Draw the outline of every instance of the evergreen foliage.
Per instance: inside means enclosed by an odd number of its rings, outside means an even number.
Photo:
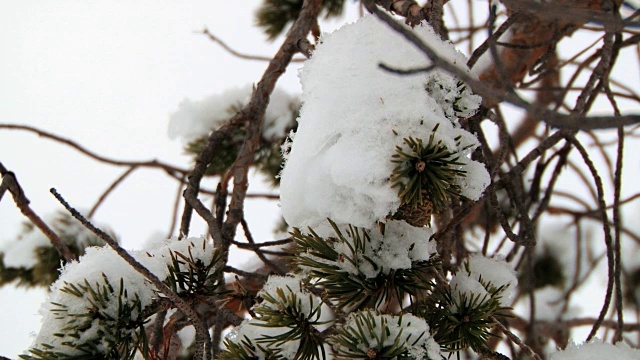
[[[404,360],[436,360],[435,354],[439,354],[436,343],[431,339],[428,326],[423,320],[410,315],[400,315],[396,316],[384,315],[371,311],[354,312],[349,318],[346,324],[339,329],[336,334],[329,339],[334,349],[334,355],[336,360],[361,359],[374,359],[389,360],[393,359]],[[422,328],[416,332],[411,330],[416,328]]]
[[[365,180],[358,196],[365,204],[382,203],[381,215],[345,220],[328,215],[327,223],[302,228],[308,224],[319,224],[314,214],[300,219],[300,227],[292,227],[289,240],[274,243],[293,243],[285,252],[264,251],[244,229],[251,244],[235,242],[234,216],[243,213],[242,205],[228,210],[226,222],[218,205],[228,200],[215,198],[214,210],[203,217],[213,229],[212,217],[224,234],[221,239],[202,239],[202,249],[186,241],[164,243],[170,253],[148,252],[141,263],[198,313],[218,336],[230,324],[237,324],[222,342],[224,348],[217,358],[224,360],[347,359],[412,360],[439,360],[472,351],[482,356],[505,357],[487,345],[498,320],[509,316],[517,282],[515,270],[503,260],[473,253],[461,239],[466,233],[456,234],[456,248],[445,243],[448,233],[439,237],[437,245],[430,227],[432,214],[441,215],[438,230],[461,227],[472,208],[456,207],[460,200],[478,200],[491,178],[484,165],[469,154],[480,143],[463,121],[476,113],[482,99],[455,77],[434,69],[422,77],[416,87],[420,96],[428,95],[429,107],[415,107],[425,113],[394,117],[393,110],[404,115],[404,102],[379,96],[387,119],[408,119],[405,129],[392,130],[397,137],[380,147],[382,155],[357,170],[384,162],[385,168]],[[37,263],[31,267],[7,266],[8,256],[0,251],[0,286],[13,281],[26,286],[47,286],[58,279],[52,288],[70,300],[50,303],[49,312],[63,326],[45,328],[43,338],[54,340],[37,343],[22,360],[156,359],[148,325],[160,306],[171,307],[165,297],[150,285],[149,281],[136,272],[129,278],[102,274],[79,282],[66,282],[60,273],[60,258],[51,245],[33,247]],[[282,121],[284,133],[262,138],[248,166],[254,166],[277,185],[282,164],[292,146],[289,139],[297,129],[298,103],[290,123]],[[303,0],[264,0],[256,15],[257,23],[271,40],[282,34],[301,12]],[[525,292],[548,286],[562,287],[567,279],[561,260],[547,251],[533,259],[532,273],[520,273],[521,278],[532,278]],[[221,139],[204,175],[222,176],[232,167],[247,136],[246,124],[235,127]],[[105,245],[100,239],[72,229],[76,224],[70,216],[62,214],[53,225],[74,254],[83,255],[87,247]],[[230,245],[253,249],[271,270],[270,276],[232,268],[227,265]],[[339,156],[316,157],[317,153],[361,130],[356,115],[353,127],[331,133],[312,147],[304,166],[314,170],[324,162],[339,162]],[[488,247],[490,234],[504,218],[520,231],[525,227],[508,200],[487,209],[474,220],[486,222]],[[626,300],[637,306],[640,302],[640,268],[627,277]],[[327,196],[337,208],[355,197],[341,196],[354,190],[344,184],[361,175],[356,171],[346,182],[333,181],[337,196]],[[341,15],[346,0],[322,0],[321,12],[327,18]],[[206,146],[208,136],[199,134],[186,144],[184,150],[196,159]],[[239,285],[233,292],[225,281],[225,272],[239,274],[255,286],[249,291]],[[286,276],[275,276],[275,272],[283,273],[264,254],[282,254],[293,270]],[[442,59],[456,64],[457,54],[446,54],[449,49],[439,43],[434,46]],[[303,191],[293,191],[298,202],[317,200],[326,193],[321,191],[306,199]],[[350,163],[321,173],[338,178]],[[237,309],[227,305],[234,300],[241,300],[251,317]],[[230,115],[243,110],[240,102],[222,108]],[[366,149],[357,141],[337,149],[346,151]],[[196,341],[183,354],[172,358],[191,358]],[[319,204],[320,219],[333,210],[323,204]],[[31,226],[25,227],[25,237],[37,231]],[[185,323],[189,316],[172,307]],[[364,97],[353,106],[370,105]],[[61,270],[65,276],[77,262]],[[514,240],[514,258],[521,244]],[[390,137],[390,127],[379,132]],[[325,125],[320,119],[312,131]],[[223,250],[211,246],[223,242]],[[365,150],[362,159],[371,160]]]
[[[302,287],[299,279],[295,277],[277,278],[272,277],[259,294],[263,301],[252,309],[256,316],[242,325],[234,336],[239,338],[234,341],[228,338],[225,342],[227,349],[222,355],[221,359],[277,359],[284,358],[307,359],[323,359],[326,355],[323,345],[324,339],[319,329],[325,327],[329,322],[323,314],[328,308],[318,297]],[[250,337],[245,334],[246,329],[253,329],[248,331]],[[290,343],[296,344],[292,349]],[[287,347],[291,349],[282,350]],[[292,353],[282,353],[287,351]]]
[[[58,252],[44,235],[33,224],[25,222],[22,227],[22,232],[15,241],[18,248],[22,251],[27,252],[31,250],[32,254],[19,254],[22,258],[32,256],[36,259],[32,264],[25,264],[13,265],[13,258],[11,263],[5,260],[6,252],[10,250],[0,251],[0,286],[14,282],[17,286],[34,287],[49,287],[60,275],[59,270],[63,261]],[[84,255],[86,247],[95,246],[105,246],[104,241],[84,228],[81,224],[67,213],[59,211],[52,217],[50,222],[53,229],[70,251],[78,257]],[[112,238],[118,239],[111,230],[106,230]]]
[[[298,108],[294,109],[291,103],[292,116],[289,127],[286,128],[282,136],[269,139],[262,137],[254,155],[253,165],[276,187],[279,183],[279,179],[278,175],[281,169],[283,160],[281,146],[286,138],[286,134],[296,130],[297,126],[296,118],[298,114]],[[216,150],[216,156],[211,161],[207,167],[205,174],[222,176],[232,166],[244,141],[246,134],[246,128],[244,126],[235,128],[231,131],[225,134],[217,145]],[[184,147],[185,152],[193,157],[193,161],[195,161],[206,145],[209,134],[198,137],[186,143]],[[228,108],[227,113],[232,114],[238,112],[242,104],[234,104]]]
[[[222,286],[223,267],[220,266],[223,255],[219,248],[213,249],[213,256],[211,262],[205,264],[201,259],[194,258],[190,247],[187,254],[183,254],[179,252],[170,252],[171,262],[168,267],[169,275],[164,282],[175,292],[182,296],[196,297],[201,296],[211,296],[217,294],[223,294],[227,292]]]
[[[147,289],[140,289],[131,278],[114,279],[104,273],[94,281],[85,280],[79,283],[68,282],[64,281],[55,291],[65,295],[60,302],[52,301],[49,310],[57,323],[47,325],[54,333],[45,333],[42,338],[56,341],[55,345],[42,340],[29,350],[30,354],[22,356],[23,359],[51,360],[56,359],[134,359],[137,353],[142,355],[145,359],[149,358],[149,347],[145,325],[156,310],[159,296],[142,301],[142,297],[148,297]],[[210,296],[224,296],[227,292],[223,286],[222,252],[216,248],[211,248],[203,239],[201,253],[211,253],[210,260],[206,263],[195,255],[195,243],[184,240],[177,246],[186,250],[178,251],[169,249],[169,254],[163,259],[165,247],[157,255],[147,254],[149,261],[159,261],[158,265],[166,267],[165,283],[182,298],[194,303],[200,302]],[[101,255],[105,261],[111,260]]]
[[[431,288],[430,272],[435,263],[435,259],[427,261],[416,261],[407,269],[388,269],[384,272],[383,265],[378,264],[367,255],[371,240],[369,230],[349,226],[345,236],[336,224],[328,219],[336,235],[324,239],[309,228],[309,234],[304,234],[296,227],[291,234],[295,244],[292,258],[295,264],[302,268],[310,277],[315,285],[322,287],[328,299],[335,303],[337,308],[347,310],[356,309],[377,308],[391,299],[404,299],[405,295],[416,296]],[[336,248],[348,249],[347,253],[337,251]],[[371,271],[363,267],[373,268],[373,277]]]
[[[495,324],[492,318],[506,316],[510,308],[503,306],[503,293],[507,290],[506,286],[496,286],[490,282],[484,280],[480,273],[478,281],[485,290],[485,294],[467,291],[466,287],[456,286],[461,283],[451,280],[451,286],[443,284],[437,286],[432,294],[426,298],[421,306],[415,306],[419,314],[425,318],[430,325],[435,330],[433,334],[434,339],[448,351],[455,352],[469,348],[479,353],[487,351],[487,339],[492,336],[491,330]],[[456,276],[460,276],[464,279],[472,275],[467,261]]]
[[[398,195],[403,205],[407,205],[413,208],[424,206],[427,201],[436,213],[447,207],[450,197],[460,197],[460,188],[456,181],[456,177],[465,177],[466,171],[459,168],[465,164],[459,162],[460,155],[449,150],[442,140],[435,140],[439,124],[434,127],[426,145],[422,139],[407,138],[403,140],[405,146],[396,146],[396,153],[392,155],[392,161],[395,165],[390,181],[392,186],[398,188]]]
[[[262,28],[270,41],[272,41],[278,36],[285,31],[288,25],[293,23],[298,17],[302,8],[303,0],[264,0],[263,4],[259,8],[256,13],[256,23],[258,27]],[[322,0],[321,7],[321,13],[324,13],[325,18],[337,17],[341,15],[344,9],[345,0]]]
[[[322,338],[316,328],[317,326],[325,324],[326,322],[321,321],[322,311],[322,303],[318,302],[315,307],[305,309],[302,302],[295,293],[278,288],[275,294],[262,293],[263,302],[254,308],[254,313],[259,314],[260,326],[285,328],[290,329],[282,334],[272,335],[267,335],[257,340],[265,343],[271,348],[277,348],[288,342],[298,340],[300,341],[300,346],[297,358],[303,359],[312,358],[321,358],[320,353],[324,358],[324,352],[322,346]],[[312,294],[308,294],[308,303],[313,303]]]
[[[103,274],[102,281],[92,284],[85,280],[84,284],[67,284],[60,290],[71,295],[86,304],[86,308],[78,308],[56,303],[51,311],[60,319],[64,319],[66,326],[60,329],[60,333],[53,335],[66,340],[62,343],[63,347],[74,349],[70,352],[44,344],[30,350],[31,355],[22,355],[22,359],[52,360],[57,359],[73,360],[88,359],[129,360],[134,359],[137,350],[141,351],[144,357],[147,347],[147,338],[144,330],[145,318],[142,306],[137,294],[129,294],[121,277],[118,288],[113,287],[107,277]]]

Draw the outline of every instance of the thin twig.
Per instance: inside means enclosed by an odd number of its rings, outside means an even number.
[[[171,223],[166,238],[169,239],[174,235],[175,228],[177,224],[177,219],[180,203],[182,192],[183,183],[185,182],[185,176],[183,176],[180,181],[178,185],[177,191],[175,197],[174,202],[171,219]]]
[[[251,272],[245,271],[228,265],[224,267],[224,272],[236,274],[246,278],[256,278],[262,280],[266,280],[269,276],[267,275],[254,272]]]
[[[602,182],[597,170],[590,158],[586,150],[581,143],[571,136],[567,136],[567,140],[571,142],[580,153],[585,163],[589,169],[595,182],[598,195],[598,202],[599,206],[598,210],[601,214],[606,248],[607,248],[608,269],[608,280],[607,289],[604,302],[598,320],[594,325],[590,333],[587,338],[587,341],[591,340],[596,334],[599,327],[607,313],[612,296],[615,279],[614,272],[615,256],[614,258],[613,242],[606,209],[606,204],[604,198],[604,190]]]
[[[542,360],[540,356],[536,353],[517,336],[513,333],[499,321],[495,317],[491,316],[489,319],[496,324],[496,325],[507,337],[511,341],[520,347],[525,353],[531,357],[536,360]]]
[[[104,191],[91,209],[87,215],[87,218],[91,219],[97,210],[98,208],[115,188],[128,176],[137,168],[136,164],[128,169],[120,176]]]
[[[291,238],[287,238],[287,239],[278,240],[261,242],[262,243],[243,243],[235,241],[232,241],[232,244],[235,245],[240,248],[253,250],[253,249],[265,247],[285,245],[291,243],[292,239]]]
[[[280,275],[286,274],[287,272],[275,263],[266,257],[263,250],[262,251],[260,247],[256,247],[252,249],[256,254],[259,258],[261,260],[275,272]],[[244,218],[241,221],[241,223],[245,236],[250,244],[254,245],[256,244],[250,231],[248,224]]]
[[[64,144],[97,161],[117,166],[126,166],[128,167],[135,166],[151,168],[158,168],[168,172],[183,173],[187,173],[188,169],[183,169],[158,160],[138,161],[126,161],[109,158],[98,154],[88,149],[74,141],[34,127],[25,125],[15,124],[0,123],[0,129],[17,130],[30,132],[42,137]]]
[[[253,60],[265,62],[269,62],[272,58],[264,56],[244,54],[235,50],[219,38],[211,33],[206,27],[205,29],[198,33],[204,34],[206,36],[212,41],[218,44],[226,51],[232,55],[241,59],[249,60]],[[305,61],[306,59],[295,58],[290,61],[296,63]]]
[[[489,37],[477,48],[475,49],[467,62],[467,66],[472,69],[476,63],[479,59],[489,48],[492,42],[496,42],[508,29],[512,25],[522,16],[519,12],[512,15]]]

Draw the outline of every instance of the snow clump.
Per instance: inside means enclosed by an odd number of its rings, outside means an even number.
[[[416,228],[403,221],[397,221],[391,220],[385,224],[384,235],[377,229],[366,231],[366,235],[361,233],[360,236],[366,238],[361,248],[356,246],[353,231],[357,229],[349,230],[344,227],[341,231],[350,235],[344,237],[345,241],[327,242],[339,255],[339,259],[349,259],[353,261],[339,261],[331,262],[307,252],[298,254],[298,256],[308,258],[314,261],[326,263],[335,266],[345,272],[357,275],[361,275],[368,279],[374,279],[381,275],[388,275],[393,270],[411,269],[413,264],[423,261],[428,261],[437,254],[435,241],[428,241],[433,232],[430,228]],[[303,271],[308,272],[314,269],[301,266]],[[327,230],[321,229],[320,233],[324,234]]]
[[[156,289],[148,280],[131,266],[110,247],[89,247],[81,258],[65,265],[58,280],[52,284],[50,297],[43,305],[40,311],[43,317],[42,326],[34,341],[33,348],[39,349],[55,348],[57,352],[70,356],[80,356],[88,346],[93,346],[101,354],[109,354],[115,338],[133,336],[143,323],[143,310],[158,298]],[[205,264],[211,263],[214,251],[211,244],[203,238],[192,238],[181,241],[168,241],[151,250],[130,252],[134,258],[163,281],[170,275],[168,268],[172,263],[172,254],[179,253],[196,261],[201,261]],[[129,307],[129,311],[123,310]]]
[[[456,304],[460,304],[463,297],[469,298],[474,297],[481,299],[488,299],[492,297],[498,300],[500,306],[505,307],[510,306],[514,299],[517,291],[517,277],[515,272],[507,262],[501,259],[493,259],[485,257],[479,254],[474,254],[469,257],[459,272],[451,279],[450,286],[453,291],[453,297],[457,299]]]
[[[372,311],[364,311],[350,314],[345,323],[338,331],[341,336],[330,339],[333,345],[334,355],[340,358],[360,358],[361,353],[365,353],[370,358],[375,358],[379,351],[383,351],[395,346],[400,348],[400,354],[394,355],[403,355],[411,359],[427,359],[434,360],[442,358],[439,345],[429,333],[429,326],[425,320],[410,314],[397,315],[379,315]]]
[[[468,172],[465,180],[458,179],[460,195],[476,201],[490,181],[489,176],[483,165],[472,160],[468,156],[479,144],[475,136],[458,126],[455,116],[467,116],[476,112],[481,100],[450,76],[435,70],[429,74],[402,76],[380,69],[379,64],[405,69],[428,66],[430,61],[418,49],[375,17],[368,16],[331,34],[324,34],[311,59],[307,61],[300,74],[303,91],[298,129],[281,176],[281,202],[283,214],[289,225],[301,228],[316,227],[328,218],[340,223],[369,228],[396,212],[401,204],[397,189],[392,188],[389,179],[394,167],[391,158],[398,146],[402,146],[404,138],[411,137],[427,141],[436,127],[435,142],[440,141],[452,153],[459,155],[460,169]],[[443,58],[466,72],[464,56],[450,43],[444,42],[428,26],[415,28],[415,33]]]

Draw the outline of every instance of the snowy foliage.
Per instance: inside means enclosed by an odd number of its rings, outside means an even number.
[[[302,278],[298,276],[271,276],[258,295],[264,300],[252,309],[259,317],[247,320],[228,335],[225,343],[228,350],[232,350],[223,355],[223,359],[232,359],[242,353],[262,359],[276,357],[286,359],[294,359],[301,348],[308,347],[308,351],[322,353],[323,347],[317,335],[321,331],[327,328],[333,316],[330,308],[315,295],[303,288],[302,283]]]
[[[168,134],[171,139],[181,138],[188,142],[209,134],[212,130],[216,130],[224,124],[243,107],[247,104],[251,96],[253,89],[251,85],[240,88],[230,89],[221,94],[212,95],[200,100],[194,101],[186,99],[181,102],[177,111],[170,116]],[[295,97],[280,89],[275,89],[272,94],[265,115],[262,135],[266,140],[281,139],[287,135],[287,130],[291,128],[299,107],[299,100]]]
[[[0,285],[13,282],[20,286],[40,286],[47,287],[58,278],[62,260],[52,242],[38,229],[29,223],[25,223],[21,234],[14,240],[3,244],[0,248]],[[83,255],[86,247],[95,246],[103,246],[104,242],[97,236],[87,229],[79,222],[64,212],[57,212],[44,218],[45,223],[50,224],[52,229],[75,256]],[[112,238],[116,238],[114,232],[107,226],[99,224]]]
[[[457,276],[467,277],[472,281],[474,281],[481,285],[486,291],[493,292],[498,292],[500,297],[500,304],[503,306],[509,306],[513,302],[517,289],[517,279],[516,274],[511,265],[502,259],[494,259],[488,258],[479,254],[475,254],[470,256],[460,272],[455,275],[452,284]],[[463,286],[456,288],[460,293],[474,293],[475,286],[471,285],[468,289]],[[478,295],[483,294],[480,291]]]
[[[401,299],[406,295],[416,296],[420,291],[424,291],[430,287],[429,272],[435,263],[435,243],[427,240],[431,230],[424,228],[416,228],[399,221],[391,221],[384,226],[384,233],[379,229],[370,230],[349,226],[342,229],[332,221],[333,235],[320,236],[310,229],[308,235],[295,228],[292,234],[295,242],[295,251],[297,255],[294,261],[311,283],[323,287],[327,297],[340,309],[349,310],[377,307],[395,297]]]
[[[333,261],[322,258],[309,251],[298,254],[301,258],[305,258],[311,261],[325,262],[334,265],[342,271],[355,275],[361,274],[367,278],[376,278],[379,274],[388,275],[392,270],[410,269],[413,263],[424,261],[429,261],[436,253],[435,242],[428,240],[432,233],[430,229],[413,227],[404,222],[398,221],[389,221],[385,226],[384,235],[376,229],[370,231],[361,229],[362,235],[358,242],[357,228],[339,230],[347,236],[330,239],[326,243],[337,253],[338,261]],[[303,271],[312,271],[313,267],[302,266]]]
[[[442,359],[439,346],[430,334],[429,327],[425,320],[410,314],[398,315],[381,315],[371,311],[352,313],[347,319],[345,323],[338,331],[338,335],[333,337],[330,341],[333,345],[335,359],[339,360],[344,359],[397,359],[433,360]]]
[[[31,225],[25,225],[25,231],[16,240],[4,244],[0,250],[4,255],[4,265],[8,267],[19,268],[31,268],[39,263],[38,254],[41,248],[54,248],[50,241],[42,232]],[[74,249],[83,249],[90,246],[104,245],[104,242],[80,223],[69,215],[62,212],[57,212],[43,219],[46,223],[51,224],[53,229],[63,241],[66,245]],[[107,226],[102,227],[111,234],[113,232]]]
[[[481,103],[481,97],[472,94],[468,87],[462,82],[447,74],[440,72],[433,72],[427,76],[426,87],[427,92],[438,104],[446,117],[458,126],[457,118],[465,118],[474,115]]]
[[[369,228],[397,211],[401,204],[397,189],[392,189],[389,179],[394,167],[390,160],[397,146],[402,146],[403,138],[412,137],[427,141],[437,126],[436,138],[452,153],[460,154],[460,170],[468,171],[466,180],[457,179],[462,196],[476,201],[489,182],[489,176],[483,166],[468,158],[467,154],[479,145],[476,138],[447,117],[466,116],[475,112],[480,100],[454,79],[435,71],[430,75],[400,76],[383,70],[379,67],[380,63],[405,69],[428,65],[428,59],[413,46],[374,17],[365,17],[356,23],[348,25],[333,33],[323,35],[311,59],[307,61],[300,75],[303,91],[303,105],[299,119],[298,130],[282,174],[281,200],[284,217],[290,225],[298,227],[315,227],[329,218],[337,222]],[[445,59],[463,68],[466,60],[450,43],[445,43],[427,27],[415,28],[417,34],[434,48]],[[436,82],[441,80],[445,82],[441,89]]]
[[[171,115],[169,126],[169,137],[174,138],[179,137],[183,139],[185,152],[196,159],[206,146],[209,133],[229,124],[230,119],[247,104],[251,97],[253,90],[252,86],[247,86],[226,91],[222,94],[210,96],[202,100],[193,102],[188,100],[183,101],[177,111]],[[287,136],[296,126],[295,118],[297,117],[300,106],[300,99],[276,88],[271,95],[264,117],[261,138],[253,157],[253,165],[269,178],[274,185],[278,185],[278,178],[283,160],[281,146]],[[207,166],[206,175],[223,175],[234,162],[244,141],[246,133],[246,122],[221,132],[216,144],[216,155]]]
[[[144,310],[160,297],[156,290],[145,277],[138,272],[123,259],[111,247],[90,247],[79,260],[67,264],[62,270],[60,277],[51,287],[51,296],[42,306],[43,325],[35,339],[32,352],[37,358],[51,348],[66,356],[104,356],[108,358],[127,358],[135,352],[137,343],[146,341],[142,329],[145,322]],[[192,238],[181,241],[168,241],[151,250],[132,252],[132,256],[164,282],[178,271],[188,271],[189,262],[179,261],[179,268],[174,268],[176,258],[187,259],[204,264],[211,264],[214,258],[215,251],[207,241],[201,238]],[[128,342],[133,345],[124,353],[120,353]]]

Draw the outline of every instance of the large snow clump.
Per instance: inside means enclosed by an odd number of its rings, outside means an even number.
[[[289,225],[297,227],[317,227],[329,218],[338,223],[370,228],[398,210],[401,203],[398,196],[398,189],[392,188],[389,179],[394,167],[390,160],[397,146],[402,146],[403,138],[414,137],[427,142],[436,125],[435,138],[446,146],[448,150],[460,155],[461,169],[467,172],[467,177],[458,181],[461,195],[472,200],[477,200],[489,182],[489,176],[483,165],[469,159],[468,153],[478,146],[478,141],[473,135],[459,127],[456,116],[467,116],[475,112],[481,100],[452,77],[438,71],[409,76],[397,75],[381,69],[379,63],[404,69],[428,66],[429,61],[418,49],[372,15],[322,37],[311,59],[307,61],[300,75],[303,91],[302,106],[297,132],[281,176],[281,201],[283,214]],[[419,27],[414,30],[418,36],[435,49],[441,57],[467,71],[464,56],[449,43],[443,41],[428,27]]]

